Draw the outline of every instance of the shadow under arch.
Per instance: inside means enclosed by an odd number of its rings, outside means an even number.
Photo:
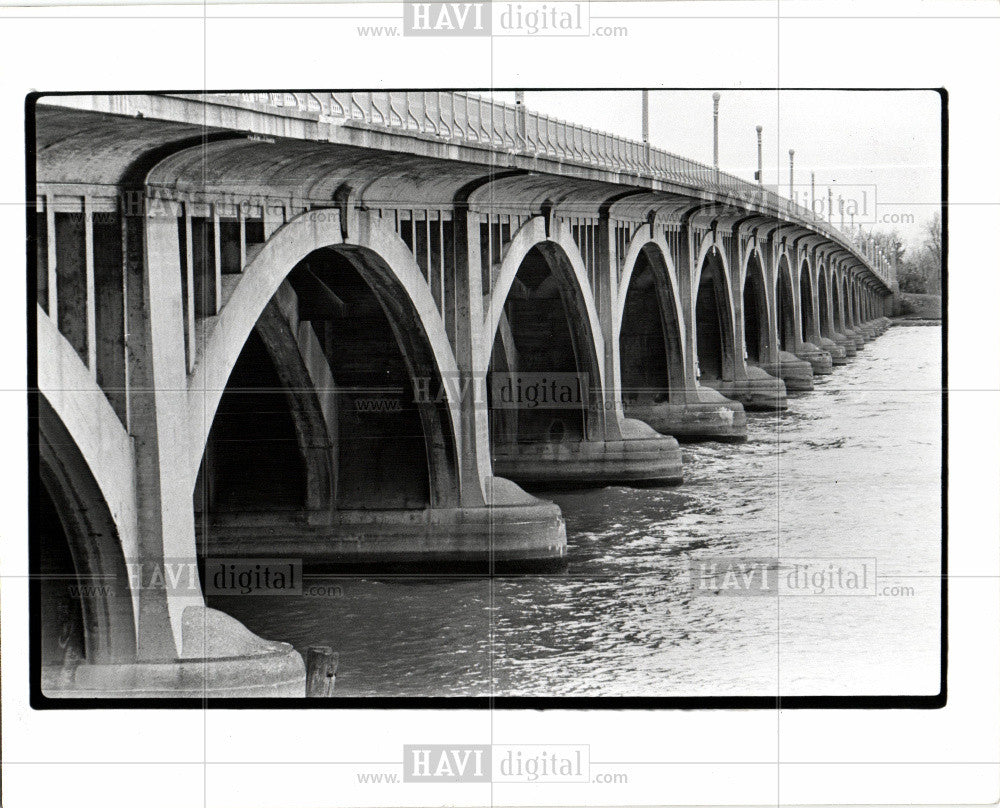
[[[695,317],[697,356],[701,382],[710,386],[719,382],[732,380],[735,375],[735,331],[729,293],[729,285],[721,254],[714,246],[705,254],[699,275],[695,308]]]
[[[685,398],[684,381],[684,363],[681,318],[675,302],[675,293],[662,250],[656,243],[649,242],[640,249],[629,278],[622,306],[618,336],[620,356],[622,399],[627,416],[631,405],[684,402]]]
[[[845,275],[842,282],[845,323],[848,329],[854,329],[856,322],[855,310],[851,294],[851,287],[848,279]]]
[[[499,325],[493,341],[489,369],[490,436],[492,445],[584,441],[600,436],[599,406],[603,389],[594,335],[591,331],[586,299],[563,247],[555,241],[539,241],[523,256],[499,314]]]
[[[759,256],[756,250],[750,253],[747,262],[743,291],[743,308],[745,341],[748,361],[753,363],[770,362],[770,336],[771,332],[766,281]]]
[[[341,244],[317,248],[296,263],[265,307],[235,362],[211,427],[196,492],[206,508],[276,510],[384,510],[450,507],[458,502],[458,457],[443,381],[419,314],[386,262],[373,250],[355,245]],[[304,354],[312,357],[313,369],[304,368]],[[318,398],[333,399],[324,410]]]
[[[776,285],[777,330],[780,350],[788,352],[794,352],[796,344],[794,298],[792,287],[792,277],[789,263],[786,256],[782,255],[779,260]]]
[[[842,334],[846,328],[843,309],[840,284],[836,274],[831,274],[830,287],[832,303],[833,329],[837,332]]]
[[[30,482],[35,488],[38,510],[32,514],[33,535],[31,565],[35,600],[40,610],[41,641],[38,650],[43,671],[57,673],[79,663],[113,663],[133,661],[136,657],[136,631],[128,569],[113,516],[86,461],[66,427],[43,395],[38,395],[38,477]]]
[[[819,303],[819,332],[822,337],[830,337],[835,330],[831,309],[829,304],[828,285],[826,278],[826,274],[822,269],[818,274],[817,288]]]
[[[803,343],[809,342],[813,334],[817,332],[813,302],[812,291],[811,266],[807,261],[803,261],[800,270],[800,285],[801,325],[801,339]]]

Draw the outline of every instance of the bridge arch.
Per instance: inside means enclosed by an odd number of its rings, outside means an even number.
[[[438,373],[457,379],[457,367],[441,315],[411,252],[391,227],[376,217],[361,216],[358,237],[345,240],[341,232],[339,217],[335,211],[319,210],[302,213],[276,230],[255,257],[248,262],[238,283],[198,348],[195,364],[188,382],[189,415],[191,424],[201,424],[202,434],[192,442],[191,470],[193,479],[200,463],[211,422],[226,382],[242,349],[265,309],[293,269],[312,253],[327,248],[335,248],[393,303],[394,308],[409,311],[422,332]],[[457,432],[460,426],[459,405],[445,389],[453,428]]]
[[[783,253],[779,256],[776,283],[776,292],[777,330],[780,351],[794,352],[797,343],[795,329],[795,304],[792,274],[787,254]]]
[[[755,247],[747,253],[744,267],[742,288],[745,343],[748,361],[754,363],[769,362],[771,349],[770,296],[763,269],[763,261],[759,248]]]
[[[118,524],[86,455],[45,395],[38,396],[38,477],[35,502],[39,505],[32,521],[36,541],[33,568],[41,610],[41,662],[49,670],[69,669],[77,663],[115,663],[131,661],[136,658],[137,636],[129,574]],[[118,467],[120,473],[130,467]]]
[[[667,250],[656,240],[651,238],[648,224],[635,233],[626,257],[620,284],[614,338],[618,341],[620,358],[620,377],[617,383],[627,412],[629,404],[651,404],[682,401],[684,397],[684,331],[676,279]]]
[[[226,388],[249,407],[247,389],[254,389],[257,375],[283,391],[284,406],[270,409],[269,429],[288,448],[293,481],[306,486],[300,494],[289,494],[285,507],[373,507],[376,496],[364,493],[363,462],[375,445],[403,455],[382,466],[399,472],[386,487],[399,493],[398,507],[450,505],[457,497],[458,404],[444,379],[457,379],[457,369],[440,313],[413,256],[397,234],[376,218],[361,216],[356,239],[344,241],[336,211],[306,212],[277,230],[245,269],[209,334],[189,381],[189,406],[195,424],[202,424],[204,438],[194,446],[193,491]],[[349,428],[343,406],[337,416],[316,401],[319,395],[336,395],[342,404],[359,404],[336,377],[335,368],[346,378],[366,378],[371,400],[379,399],[380,413],[373,412],[361,425],[374,434]],[[384,365],[376,370],[379,354],[369,345],[366,369],[349,363],[347,353],[360,357],[358,340],[338,336],[336,322],[352,305],[360,319],[352,325],[366,328],[372,344],[385,345]],[[346,461],[325,469],[333,442],[354,441],[350,474]],[[380,373],[392,379],[392,393],[379,398]],[[312,367],[327,374],[303,370],[302,353],[313,356]],[[314,391],[287,392],[308,378]],[[314,303],[304,316],[297,292]],[[336,389],[335,393],[315,387],[324,377]],[[422,442],[424,456],[414,447],[403,450],[409,439]],[[377,441],[379,429],[400,439]],[[429,394],[417,399],[418,388]],[[231,421],[233,410],[222,413]]]
[[[811,266],[809,261],[805,258],[800,265],[799,280],[801,336],[802,342],[810,342],[814,334],[818,333],[813,298],[813,286]]]
[[[817,286],[819,305],[819,332],[821,336],[830,337],[835,328],[832,317],[829,295],[829,285],[827,279],[828,272],[826,268],[821,266],[818,273]]]
[[[558,220],[551,222],[551,232],[547,232],[545,218],[538,215],[525,222],[513,237],[504,255],[486,307],[483,347],[480,357],[480,368],[489,366],[494,341],[496,340],[505,305],[521,265],[528,253],[537,247],[560,269],[560,278],[570,284],[573,290],[575,303],[575,316],[582,321],[588,333],[586,351],[595,355],[599,380],[604,378],[604,348],[601,328],[585,263],[568,225]]]
[[[838,270],[834,269],[830,273],[830,289],[832,301],[833,319],[833,326],[835,331],[841,334],[847,329],[844,313],[844,307],[842,297],[842,289],[840,281],[840,274]]]
[[[729,381],[735,377],[735,369],[738,359],[736,355],[734,319],[729,268],[723,251],[712,243],[703,246],[697,265],[698,269],[692,287],[694,298],[695,340],[700,380],[710,385],[717,381]]]
[[[852,329],[857,325],[856,312],[853,299],[852,290],[849,274],[845,273],[842,283],[844,302],[844,311],[848,327]]]
[[[490,432],[493,445],[586,440],[599,434],[601,409],[591,405],[603,399],[603,360],[599,326],[583,260],[566,228],[558,227],[550,239],[545,237],[543,218],[536,218],[523,225],[512,241],[503,260],[485,318],[490,354],[486,367],[493,381],[489,385],[491,419]],[[586,399],[568,407],[522,406],[500,407],[494,397],[497,374],[509,374],[509,378],[565,374],[587,378]]]

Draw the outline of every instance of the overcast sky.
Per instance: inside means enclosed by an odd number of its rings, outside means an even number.
[[[756,124],[763,127],[764,183],[778,186],[782,194],[788,196],[788,149],[795,149],[795,185],[801,194],[809,194],[810,172],[814,172],[818,195],[825,203],[828,185],[834,187],[834,224],[840,224],[836,197],[843,196],[863,202],[873,184],[878,206],[870,206],[866,229],[897,230],[912,249],[922,243],[924,223],[940,208],[941,170],[940,152],[941,98],[932,91],[750,91],[728,90],[720,92],[720,169],[752,181],[757,167]],[[712,164],[712,90],[651,91],[650,140],[653,145],[708,164]],[[631,138],[641,139],[641,91],[617,91],[527,92],[526,105],[533,110]],[[513,103],[513,93],[496,93],[497,98]],[[895,222],[872,222],[885,216],[898,217]],[[913,223],[898,219],[913,215]]]

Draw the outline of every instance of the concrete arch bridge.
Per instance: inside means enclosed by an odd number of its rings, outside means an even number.
[[[56,583],[41,587],[43,687],[49,695],[301,694],[302,661],[289,645],[264,641],[204,603],[202,559],[273,558],[348,565],[547,564],[565,557],[567,535],[558,507],[527,492],[553,485],[664,485],[682,482],[680,440],[744,440],[747,409],[785,409],[787,391],[809,391],[814,376],[831,372],[884,330],[895,281],[888,260],[768,189],[647,146],[462,93],[381,93],[44,96],[35,107],[36,189],[32,221],[37,285],[37,381],[36,570]]]

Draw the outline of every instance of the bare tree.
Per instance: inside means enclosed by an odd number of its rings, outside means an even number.
[[[931,219],[925,226],[926,236],[925,243],[925,247],[931,255],[940,270],[942,263],[942,225],[941,218],[939,213],[935,213]]]

